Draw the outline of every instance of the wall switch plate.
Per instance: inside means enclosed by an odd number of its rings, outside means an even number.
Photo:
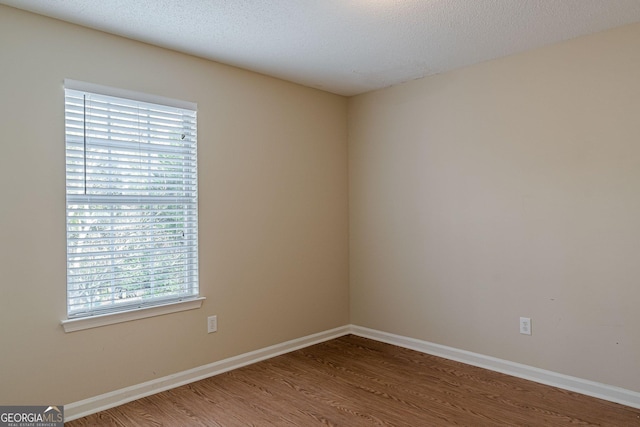
[[[212,333],[217,331],[217,316],[215,315],[211,316],[209,316],[207,320],[208,329],[208,333]]]
[[[521,317],[520,318],[520,334],[531,335],[531,318]]]

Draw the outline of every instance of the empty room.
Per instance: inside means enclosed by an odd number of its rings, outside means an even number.
[[[640,425],[640,0],[462,0],[86,1],[0,0],[0,105],[2,204],[0,208],[0,426],[43,420],[53,425],[172,426],[312,425],[358,426],[523,425]]]

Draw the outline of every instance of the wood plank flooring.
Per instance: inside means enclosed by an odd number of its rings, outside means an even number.
[[[207,379],[151,396],[64,424],[69,427],[92,426],[113,426],[124,427],[147,426],[348,426],[560,426],[571,425],[594,426],[640,426],[640,410],[597,399],[406,349],[350,335],[280,356]]]

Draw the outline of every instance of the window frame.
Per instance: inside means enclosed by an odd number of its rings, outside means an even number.
[[[109,307],[91,310],[77,314],[73,314],[70,309],[71,305],[69,271],[70,243],[68,231],[66,239],[67,257],[67,276],[66,285],[67,318],[61,321],[63,328],[68,332],[182,311],[200,308],[205,298],[200,294],[199,279],[197,229],[197,196],[197,104],[189,102],[95,84],[66,79],[64,83],[65,101],[65,123],[67,122],[67,91],[77,91],[112,98],[120,98],[130,101],[192,111],[194,113],[193,160],[195,167],[195,199],[190,203],[195,204],[194,212],[195,218],[195,235],[189,247],[195,248],[194,254],[188,256],[187,266],[195,269],[194,279],[188,283],[193,289],[186,287],[187,291],[181,295],[176,291],[168,296],[152,297],[143,302],[130,302],[120,305],[112,303]],[[69,133],[65,124],[65,171],[66,187],[65,205],[66,209],[65,220],[68,230],[70,217],[69,210],[70,200],[77,196],[70,195],[68,157]],[[100,196],[106,198],[115,206],[124,207],[133,204],[121,196],[116,195]],[[159,199],[167,198],[160,192]]]

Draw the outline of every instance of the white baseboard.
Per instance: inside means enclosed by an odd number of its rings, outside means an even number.
[[[65,421],[69,421],[111,408],[154,394],[216,375],[270,358],[342,336],[350,334],[350,326],[341,327],[285,342],[202,366],[104,394],[69,404],[64,405]]]
[[[351,325],[350,332],[355,335],[437,356],[475,366],[563,389],[613,402],[640,409],[640,393],[633,391],[541,369],[480,354],[428,342],[362,327]]]
[[[346,335],[351,334],[379,341],[506,374],[640,409],[640,393],[613,386],[590,381],[484,355],[411,338],[353,325],[348,325],[296,339],[167,376],[69,404],[64,406],[65,420],[70,421],[138,399],[203,379],[280,355]]]

